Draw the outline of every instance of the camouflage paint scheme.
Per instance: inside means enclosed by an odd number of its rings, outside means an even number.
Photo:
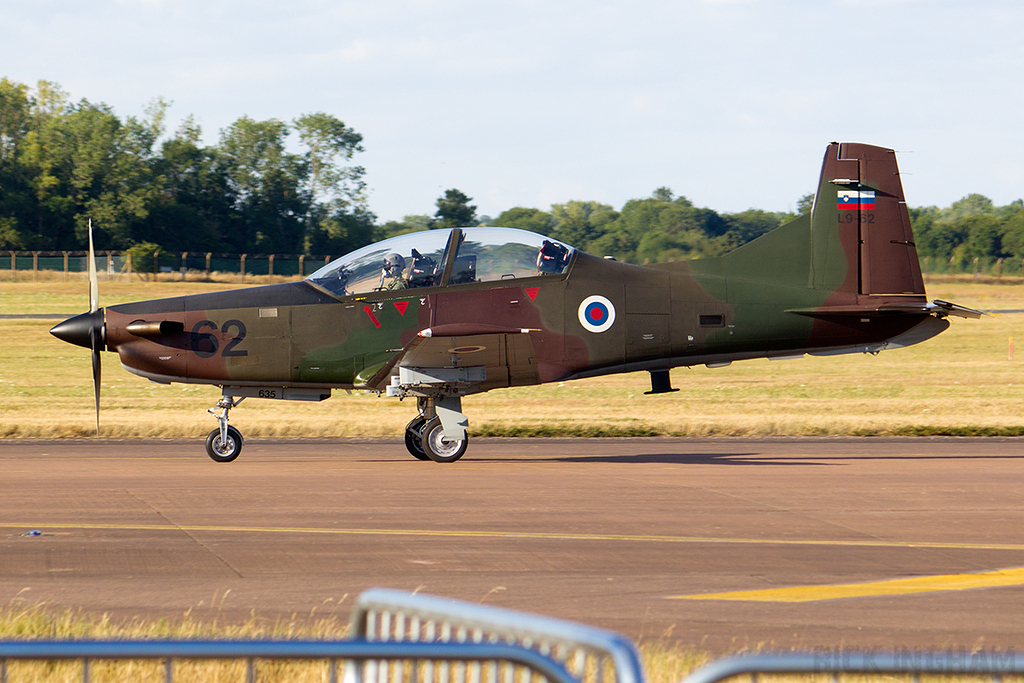
[[[830,144],[826,151],[813,211],[719,258],[644,266],[626,264],[576,251],[562,274],[337,296],[308,279],[300,282],[111,306],[105,309],[105,343],[128,370],[159,382],[209,383],[223,386],[225,395],[239,395],[241,386],[255,388],[245,395],[318,400],[337,388],[385,391],[400,367],[437,368],[485,366],[486,379],[457,386],[456,394],[638,370],[662,373],[664,384],[654,383],[654,394],[667,390],[667,369],[678,366],[723,364],[747,358],[878,351],[922,341],[948,328],[947,314],[975,316],[976,312],[940,302],[927,302],[894,150],[860,144]],[[597,295],[609,304],[614,321],[600,332],[584,325],[582,303]],[[166,333],[137,336],[126,328],[139,321],[181,323]]]

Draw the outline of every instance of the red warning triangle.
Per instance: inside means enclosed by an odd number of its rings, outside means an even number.
[[[534,287],[530,288],[524,288],[524,291],[529,297],[531,301],[534,301],[539,291],[539,287]]]
[[[395,307],[399,312],[403,317],[409,304],[408,301],[397,301],[393,302]]]

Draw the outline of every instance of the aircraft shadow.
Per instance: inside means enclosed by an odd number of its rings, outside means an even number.
[[[530,458],[532,460],[560,462],[619,463],[638,464],[721,465],[746,466],[769,465],[792,465],[815,466],[829,465],[826,463],[802,460],[787,457],[782,458],[765,457],[755,453],[643,453],[641,454],[561,456]]]

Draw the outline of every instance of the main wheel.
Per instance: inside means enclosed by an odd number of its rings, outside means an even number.
[[[210,458],[217,462],[230,462],[236,459],[242,450],[243,440],[240,431],[230,425],[227,429],[227,437],[226,441],[222,442],[220,428],[213,430],[208,436],[206,440],[206,450]]]
[[[428,457],[435,462],[444,463],[455,462],[463,456],[468,446],[468,434],[463,440],[451,440],[444,437],[444,431],[439,417],[434,417],[426,423],[422,431],[421,446]]]
[[[423,415],[419,415],[407,424],[405,435],[405,443],[408,451],[415,459],[426,461],[430,459],[422,446],[422,429],[427,420]]]

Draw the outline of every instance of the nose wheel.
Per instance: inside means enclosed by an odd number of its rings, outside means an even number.
[[[241,451],[243,443],[241,433],[234,427],[229,426],[226,431],[226,435],[222,436],[220,428],[213,430],[206,439],[206,452],[215,462],[230,462],[236,459]]]
[[[244,397],[238,399],[228,396],[222,396],[216,407],[221,409],[220,415],[213,409],[208,409],[209,413],[215,417],[220,423],[218,428],[213,430],[207,437],[205,447],[210,458],[217,462],[230,462],[236,459],[240,453],[244,444],[244,440],[238,429],[228,425],[228,411],[242,402]]]

